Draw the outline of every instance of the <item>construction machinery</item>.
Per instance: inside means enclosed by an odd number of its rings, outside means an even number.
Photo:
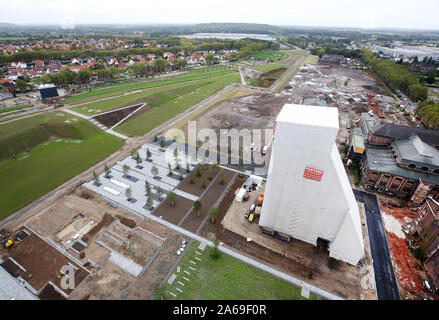
[[[6,248],[11,248],[13,246],[14,242],[10,239],[5,239],[4,241],[3,239],[2,245]]]
[[[257,217],[259,217],[261,213],[262,209],[262,207],[260,206],[256,206],[254,211],[254,215]]]
[[[257,202],[257,206],[262,206],[264,197],[264,192],[261,192],[261,193],[258,198]]]

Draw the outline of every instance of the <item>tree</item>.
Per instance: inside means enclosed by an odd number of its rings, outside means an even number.
[[[208,170],[208,179],[211,180],[213,179],[213,168],[211,165]]]
[[[145,181],[145,191],[146,195],[149,195],[151,191],[151,187],[148,181],[146,179]]]
[[[142,77],[146,76],[150,71],[151,73],[151,67],[146,63],[134,63],[130,68],[136,77]]]
[[[148,197],[146,203],[146,205],[150,210],[153,209],[153,199],[150,197]]]
[[[130,187],[128,187],[127,189],[126,187],[125,194],[125,195],[128,201],[131,200],[132,191]]]
[[[96,72],[97,79],[98,78],[100,80],[109,80],[111,78],[111,74],[109,70],[103,69],[101,69]]]
[[[137,152],[135,156],[136,162],[139,166],[141,162],[142,164],[142,160],[138,152]]]
[[[176,200],[176,194],[172,191],[168,193],[167,198],[166,198],[169,203],[170,203],[172,207],[175,206]]]
[[[179,168],[179,180],[183,180],[184,176],[183,178],[183,173],[181,168]]]
[[[169,63],[168,61],[164,59],[159,57],[159,58],[154,59],[153,64],[153,70],[158,73],[164,72],[169,67]]]
[[[202,181],[201,185],[203,189],[206,188],[206,182],[205,177],[202,177]]]
[[[137,152],[137,151],[134,147],[133,149],[131,149],[130,153],[133,158],[136,154]]]
[[[80,70],[79,71],[75,76],[76,83],[77,82],[82,83],[86,83],[90,81],[90,78],[92,74],[92,72],[91,70],[87,68],[84,68]]]
[[[161,187],[157,187],[156,191],[158,196],[159,196],[160,201],[162,199],[163,191]]]
[[[106,179],[107,178],[110,176],[111,171],[105,163],[104,166],[104,170]]]
[[[209,218],[210,218],[212,223],[215,223],[218,216],[218,212],[219,212],[218,208],[213,207],[213,208],[210,209],[208,213]]]
[[[200,214],[200,211],[202,207],[202,203],[198,200],[196,200],[195,202],[194,200],[193,209],[195,211],[197,211],[197,215],[199,218]]]
[[[26,89],[27,85],[25,81],[26,80],[21,79],[17,79],[15,82],[16,86],[20,91],[24,91]]]
[[[221,253],[218,247],[219,245],[219,240],[217,239],[216,238],[214,242],[214,246],[211,250],[210,255],[211,258],[216,259],[220,257]]]
[[[222,185],[224,184],[224,173],[225,172],[221,171],[219,179],[219,184]]]
[[[129,174],[130,166],[125,164],[122,169],[123,169],[123,172],[125,176],[129,177]]]
[[[97,172],[93,171],[93,178],[95,182],[96,185],[100,184],[99,183],[99,176],[95,173]]]
[[[160,147],[163,147],[161,148],[165,147],[165,144],[163,140],[161,140],[160,143]]]
[[[146,154],[146,159],[149,160],[150,160],[151,156],[152,156],[150,151],[147,147]]]
[[[189,180],[190,184],[194,184],[195,180],[194,182],[194,175],[192,171],[190,174],[190,176]]]
[[[199,164],[198,164],[196,168],[196,176],[198,176],[198,177],[202,176],[201,168]]]
[[[188,162],[186,165],[186,172],[189,173],[190,172],[190,168]]]
[[[151,174],[155,177],[157,177],[159,174],[159,169],[154,165],[151,169]]]
[[[206,62],[210,65],[214,63],[215,62],[215,58],[213,54],[207,54],[205,58]]]
[[[171,164],[168,162],[168,167],[169,173],[168,171],[168,176],[172,176],[173,175],[172,168]]]
[[[173,154],[175,158],[178,158],[178,150],[179,149],[175,148]]]

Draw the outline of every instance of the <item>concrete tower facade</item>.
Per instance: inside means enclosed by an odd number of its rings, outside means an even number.
[[[297,239],[316,245],[318,238],[329,241],[329,255],[334,258],[351,264],[356,265],[364,255],[364,249],[359,211],[355,198],[336,146],[335,141],[339,129],[338,112],[337,108],[314,106],[286,104],[281,111],[276,120],[276,129],[274,137],[263,206],[259,223],[262,226],[291,236]]]

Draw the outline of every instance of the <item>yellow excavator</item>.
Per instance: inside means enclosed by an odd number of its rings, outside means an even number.
[[[8,239],[5,243],[4,245],[6,249],[7,248],[8,248],[12,247],[13,243],[14,242],[10,239]]]
[[[2,242],[2,243],[5,248],[9,248],[13,246],[14,243],[13,242],[11,239],[7,239],[3,241]]]

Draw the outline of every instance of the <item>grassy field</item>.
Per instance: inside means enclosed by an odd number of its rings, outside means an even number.
[[[252,69],[263,72],[269,72],[277,69],[284,68],[288,68],[288,66],[279,64],[267,64],[265,65],[255,66],[250,69]]]
[[[264,50],[266,51],[257,52],[252,54],[251,56],[256,59],[266,58],[271,62],[279,61],[284,60],[288,58],[288,54],[284,52],[276,50]]]
[[[255,268],[232,257],[222,253],[219,258],[214,259],[210,257],[211,248],[207,247],[202,251],[198,249],[199,243],[195,241],[186,249],[185,254],[176,267],[181,267],[179,274],[174,268],[173,274],[178,276],[171,285],[166,282],[159,291],[155,298],[159,300],[162,295],[165,299],[192,300],[294,300],[302,300],[307,299],[301,296],[301,288],[261,270]],[[309,298],[314,300],[317,298],[315,294],[311,293]],[[175,289],[177,286],[184,292],[181,292]],[[189,271],[191,274],[187,275],[183,270]],[[184,286],[179,285],[177,281],[184,283]],[[173,297],[169,292],[175,293],[176,297]],[[196,254],[195,250],[202,253],[201,255]],[[194,267],[196,271],[191,270],[189,267]],[[195,266],[190,261],[196,262]],[[196,257],[202,260],[200,261],[194,258]],[[183,276],[189,279],[188,282]]]
[[[317,64],[319,60],[319,57],[316,55],[308,55],[305,59],[304,63],[311,64]]]
[[[201,74],[211,72],[216,72],[220,71],[229,70],[231,69],[231,67],[227,67],[223,65],[218,65],[214,66],[210,66],[198,68],[191,69],[184,72],[178,74],[178,76],[182,76],[196,74]]]
[[[122,94],[124,92],[150,88],[160,86],[172,84],[194,80],[204,79],[208,78],[236,72],[235,70],[224,70],[222,71],[204,74],[195,74],[192,76],[186,76],[170,79],[150,80],[148,81],[136,82],[132,84],[129,84],[91,91],[84,92],[67,98],[65,100],[66,103],[72,105],[103,98]]]
[[[165,92],[157,93],[154,95],[146,95],[143,100],[153,107],[135,118],[130,119],[114,129],[123,134],[130,136],[134,135],[141,136],[160,125],[214,94],[230,84],[240,82],[240,75],[236,73],[231,75],[226,75],[213,79],[208,79],[194,83],[186,84],[185,86],[171,90],[170,86]],[[137,99],[136,103],[141,102]]]
[[[4,218],[15,211],[25,206],[106,157],[124,145],[122,140],[100,130],[87,121],[80,119],[74,121],[73,116],[60,112],[51,113],[15,121],[4,125],[0,125],[0,141],[16,141],[16,143],[27,144],[27,151],[17,152],[16,156],[0,161],[0,175],[2,182],[0,186],[0,219]],[[44,138],[40,136],[33,137],[38,131]],[[65,123],[66,119],[71,123]]]
[[[30,105],[22,105],[20,106],[16,106],[0,109],[0,114],[3,113],[11,111],[20,110],[18,109],[28,108],[32,106]]]

